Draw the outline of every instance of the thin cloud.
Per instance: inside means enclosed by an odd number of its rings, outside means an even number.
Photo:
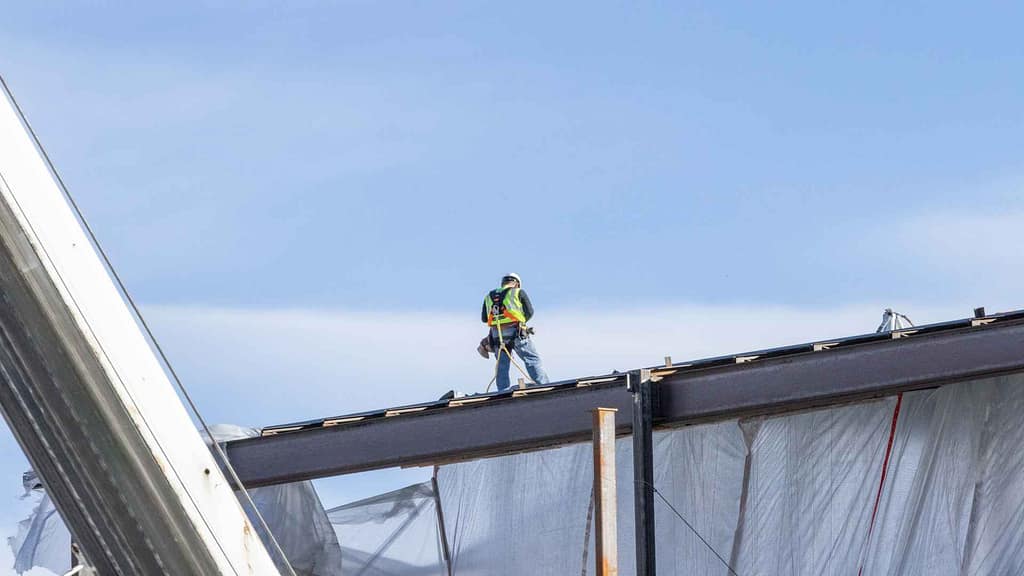
[[[977,213],[961,212],[951,213],[947,212],[931,213],[912,219],[903,229],[902,237],[906,244],[934,263],[952,269],[995,265],[1019,269],[1024,265],[1024,252],[1020,248],[1020,242],[1024,228],[1024,210],[1019,209],[1003,212]]]
[[[484,391],[493,373],[493,363],[479,358],[474,349],[485,330],[472,314],[375,312],[285,309],[279,310],[159,306],[146,308],[159,336],[210,420],[259,426],[430,400],[451,389],[467,392]],[[747,306],[672,306],[626,310],[594,310],[572,309],[549,312],[536,320],[536,342],[552,379],[565,379],[658,364],[671,354],[677,361],[869,332],[877,326],[884,303],[812,309]],[[968,316],[970,310],[930,309],[899,306],[918,323]]]
[[[955,286],[958,294],[977,303],[987,305],[990,310],[1017,308],[1021,306],[1020,287],[1024,281],[1024,252],[1020,247],[1024,222],[1024,209],[1013,207],[1005,210],[974,213],[967,211],[945,211],[931,212],[908,219],[892,236],[892,250],[899,251],[906,262],[913,262],[918,271],[938,286]]]

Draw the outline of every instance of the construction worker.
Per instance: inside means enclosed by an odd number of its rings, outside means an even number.
[[[547,384],[548,380],[539,355],[530,338],[533,330],[525,325],[534,316],[532,304],[521,285],[521,279],[517,273],[509,273],[502,277],[500,288],[490,291],[485,298],[481,312],[481,320],[490,327],[485,347],[481,343],[482,355],[489,351],[495,353],[497,358],[496,377],[497,390],[502,391],[510,388],[509,370],[513,351],[521,358],[529,375],[530,380],[537,384]]]

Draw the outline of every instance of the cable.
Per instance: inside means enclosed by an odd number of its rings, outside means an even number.
[[[593,516],[595,509],[595,488],[592,486],[589,500],[586,524],[584,535],[584,541],[581,568],[581,576],[587,576],[588,567],[589,547],[593,520]]]
[[[61,191],[78,218],[109,272],[143,329],[149,341],[156,351],[179,391],[203,429],[210,439],[213,453],[218,457],[250,507],[270,541],[275,552],[280,557],[290,576],[297,576],[280,545],[257,507],[219,443],[215,441],[209,426],[199,411],[198,407],[184,385],[135,301],[106,253],[77,203],[74,199],[31,125],[2,76],[0,76],[0,86],[9,98],[36,146],[54,177]]]
[[[693,525],[685,519],[682,515],[655,486],[642,480],[636,482],[649,486],[653,491],[675,514],[693,533],[720,561],[729,571],[734,576],[740,576],[729,564],[711,545],[696,529]]]

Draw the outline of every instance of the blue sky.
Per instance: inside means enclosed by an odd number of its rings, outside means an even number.
[[[502,269],[517,269],[545,306],[687,302],[770,302],[806,306],[877,297],[919,298],[923,290],[946,302],[988,294],[952,281],[942,266],[915,264],[927,248],[892,239],[893,228],[926,217],[1019,210],[1022,47],[1015,26],[1020,7],[806,3],[766,7],[717,7],[681,2],[670,8],[581,5],[457,5],[293,4],[288,8],[210,3],[153,9],[92,5],[43,14],[16,7],[2,25],[3,70],[129,283],[148,303],[396,309],[416,285],[416,308],[463,310]]]
[[[519,271],[538,309],[538,344],[556,378],[656,362],[665,354],[687,357],[873,330],[881,307],[895,304],[919,322],[968,315],[971,307],[1021,308],[1024,165],[1020,155],[1024,118],[1024,50],[1019,29],[1024,9],[1017,3],[786,2],[762,5],[680,2],[665,6],[601,3],[246,3],[207,2],[128,7],[94,1],[44,9],[31,2],[8,7],[0,27],[0,74],[4,75],[132,292],[143,302],[211,420],[260,425],[431,398],[448,388],[473,389],[490,369],[471,355],[480,298],[505,270]],[[335,488],[339,499],[363,492]]]

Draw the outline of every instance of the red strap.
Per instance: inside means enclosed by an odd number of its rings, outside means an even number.
[[[894,441],[903,394],[899,392],[892,417],[889,437],[884,457],[881,476],[874,503],[869,527],[867,540],[865,546],[870,545],[870,539],[873,529],[886,477]],[[858,572],[858,576],[862,576],[863,566],[863,558]]]

